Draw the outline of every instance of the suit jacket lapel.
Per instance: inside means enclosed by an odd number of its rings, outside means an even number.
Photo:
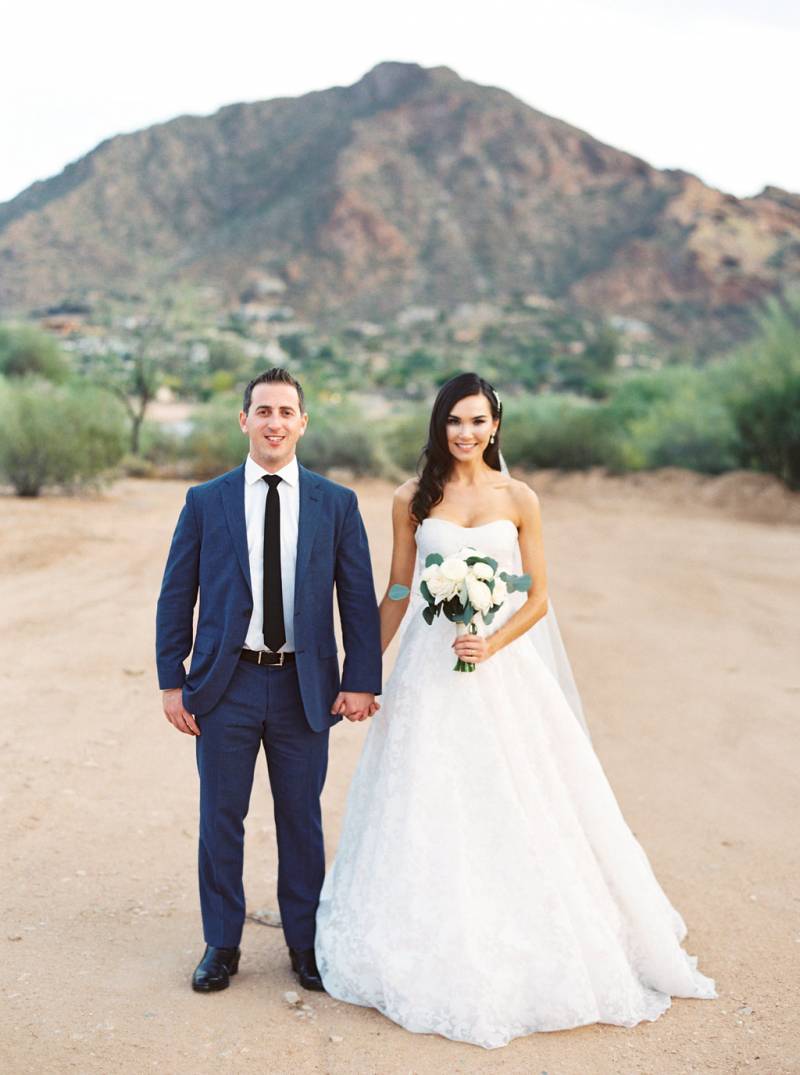
[[[227,479],[219,486],[225,515],[235,553],[246,581],[252,593],[252,585],[250,575],[244,504],[244,463],[228,475]]]
[[[302,579],[304,579],[310,557],[311,549],[321,513],[321,503],[319,497],[319,483],[313,473],[299,464],[299,504],[298,541],[295,574],[295,607],[299,602],[301,597]]]

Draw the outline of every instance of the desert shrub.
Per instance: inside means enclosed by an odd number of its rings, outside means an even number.
[[[684,365],[654,371],[626,374],[616,380],[606,408],[617,446],[619,463],[625,469],[641,470],[669,466],[683,467],[706,473],[719,473],[736,466],[738,458],[738,438],[734,424],[706,370]]]
[[[140,455],[134,455],[127,453],[121,460],[119,466],[120,473],[126,477],[144,479],[152,479],[158,476],[157,470],[155,465]]]
[[[127,437],[127,422],[121,405],[105,391],[88,385],[57,386],[45,380],[27,378],[17,381],[7,381],[0,383],[0,475],[22,496],[36,496],[47,486],[73,488],[95,483],[123,457]]]
[[[338,468],[347,469],[359,475],[382,473],[384,468],[378,437],[357,409],[347,404],[335,404],[312,400],[307,402],[310,419],[307,431],[296,447],[298,458],[305,466],[322,473]],[[186,440],[186,455],[195,474],[204,477],[214,476],[240,464],[247,455],[248,441],[239,429],[237,417],[241,404],[239,396],[217,398],[197,411],[193,419],[193,428]]]
[[[323,473],[339,468],[346,469],[357,475],[378,475],[385,470],[381,448],[376,431],[357,408],[348,404],[327,404],[312,403],[307,406],[309,413],[309,424],[305,434],[297,446],[298,457],[303,464],[313,470]]]
[[[62,383],[68,378],[70,370],[68,361],[53,338],[42,331],[31,326],[0,325],[0,374],[9,378],[40,377],[55,383]]]
[[[160,423],[145,420],[142,426],[139,457],[152,468],[173,464],[185,458],[187,453],[186,436],[170,427],[166,427]],[[142,472],[148,472],[146,467]]]
[[[644,417],[656,406],[671,399],[681,392],[691,392],[699,374],[695,370],[687,367],[670,367],[662,370],[633,372],[620,375],[611,385],[611,394],[607,404],[609,419],[616,429],[624,428],[637,419]]]
[[[247,439],[240,430],[237,418],[242,403],[239,395],[217,396],[209,403],[197,409],[192,418],[192,427],[185,441],[185,453],[192,471],[197,477],[206,478],[213,477],[235,467],[245,459],[248,449]]]
[[[794,488],[800,488],[800,294],[794,294],[783,301],[771,300],[760,317],[758,331],[753,340],[730,359],[709,371],[709,378],[727,408],[739,437],[739,465],[772,473]]]
[[[604,405],[569,395],[548,394],[507,402],[504,407],[501,439],[504,457],[510,466],[581,469],[596,465],[617,466],[618,452],[615,441],[613,424]]]
[[[734,468],[737,464],[739,445],[736,429],[729,412],[721,401],[714,399],[706,392],[681,393],[657,403],[645,414],[632,420],[621,436],[620,451],[623,464],[629,469],[650,469],[673,466],[714,474]]]
[[[418,459],[427,439],[429,420],[429,409],[422,405],[414,411],[396,418],[380,421],[380,433],[386,458],[400,471],[406,473],[415,473]]]
[[[613,465],[616,460],[613,433],[602,406],[574,397],[553,394],[505,401],[501,437],[503,454],[509,466],[580,468],[598,464]],[[429,408],[422,406],[417,410],[390,421],[381,421],[381,433],[387,458],[406,474],[415,472],[420,454],[428,436]]]

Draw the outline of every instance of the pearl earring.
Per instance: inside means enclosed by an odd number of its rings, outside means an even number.
[[[490,444],[494,444],[495,442],[495,435],[493,432],[490,437]]]

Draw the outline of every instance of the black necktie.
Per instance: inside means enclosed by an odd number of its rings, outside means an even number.
[[[277,485],[282,481],[281,476],[269,474],[262,476],[268,487],[265,511],[263,565],[263,633],[266,646],[274,652],[279,650],[286,640],[284,622],[281,571],[280,514],[280,497]]]

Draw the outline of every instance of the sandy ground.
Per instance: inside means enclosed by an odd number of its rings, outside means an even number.
[[[23,501],[0,496],[0,595],[3,611],[2,707],[3,1001],[0,1011],[0,1068],[3,1072],[196,1073],[204,1072],[427,1073],[513,1072],[528,1075],[682,1075],[686,1073],[800,1073],[797,1019],[800,930],[798,771],[800,500],[747,477],[705,481],[671,471],[647,480],[534,476],[542,500],[551,592],[585,703],[594,743],[628,822],[646,849],[659,880],[690,926],[686,947],[718,982],[719,1001],[678,1000],[658,1021],[631,1029],[599,1026],[531,1036],[494,1052],[403,1031],[374,1011],[346,1006],[320,994],[304,995],[310,1010],[298,1013],[282,999],[295,986],[279,930],[247,922],[240,975],[225,993],[203,997],[190,991],[189,977],[202,949],[196,882],[197,785],[193,741],[174,732],[161,715],[153,668],[154,605],[169,539],[183,497],[184,483],[123,481],[101,496]],[[275,907],[275,841],[264,759],[260,760],[248,823],[246,881],[250,909]],[[344,723],[336,728],[324,803],[329,856],[335,851],[347,787],[366,729]],[[378,588],[386,584],[390,487],[376,482],[357,485],[371,538]]]

